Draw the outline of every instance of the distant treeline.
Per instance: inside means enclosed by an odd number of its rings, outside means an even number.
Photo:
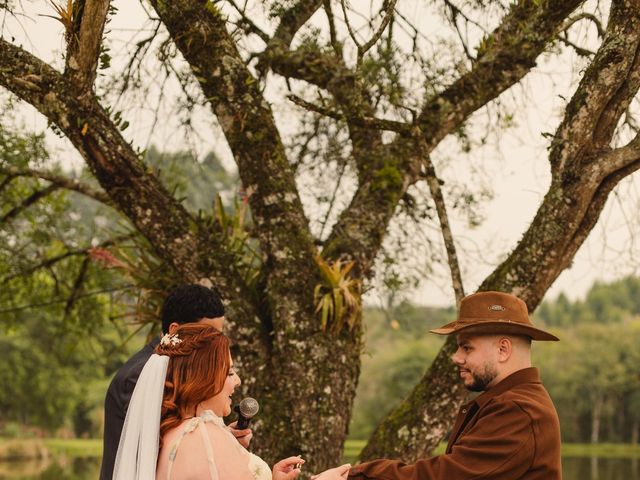
[[[131,351],[137,349],[144,341],[144,332],[139,332],[134,340],[122,348],[121,343],[133,331],[109,319],[109,303],[96,298],[65,317],[64,304],[55,304],[36,313],[21,310],[8,322],[2,322],[0,375],[7,380],[0,394],[0,436],[24,435],[25,430],[35,433],[100,437],[104,394],[110,377]],[[543,380],[555,402],[561,421],[563,440],[569,442],[637,442],[640,427],[640,278],[628,278],[606,285],[596,283],[583,300],[571,302],[565,296],[543,303],[534,316],[534,322],[547,327],[561,338],[561,343],[534,343],[534,362],[541,370]],[[428,333],[429,329],[452,320],[455,316],[455,309],[421,307],[404,303],[389,311],[369,308],[365,310],[366,338],[362,370],[350,432],[350,438],[366,439],[380,419],[404,397],[422,376],[442,344],[443,338]],[[12,300],[18,305],[26,302],[34,293],[25,289]]]
[[[560,417],[563,439],[567,442],[616,442],[637,443],[640,430],[640,278],[629,277],[609,284],[595,283],[583,300],[570,302],[565,295],[543,303],[534,315],[534,322],[547,327],[562,339],[559,343],[534,342],[534,364],[540,368],[543,381],[552,396]],[[350,433],[350,438],[367,438],[380,419],[407,394],[423,374],[442,344],[442,339],[428,333],[430,328],[452,320],[455,316],[455,310],[414,306],[405,303],[390,311],[370,309],[365,312],[366,332],[366,349]]]

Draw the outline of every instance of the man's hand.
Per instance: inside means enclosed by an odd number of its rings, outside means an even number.
[[[252,429],[236,429],[237,421],[228,425],[229,429],[234,436],[243,447],[248,448],[251,440],[253,436]]]
[[[344,465],[331,469],[325,471],[318,474],[312,476],[310,480],[340,480],[347,479],[351,466],[350,464],[344,464]]]

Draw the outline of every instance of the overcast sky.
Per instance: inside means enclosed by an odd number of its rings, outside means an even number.
[[[483,224],[472,230],[463,218],[454,217],[453,232],[457,238],[466,291],[470,294],[515,245],[531,221],[548,187],[550,176],[546,154],[547,140],[541,133],[555,131],[564,105],[574,87],[568,81],[584,66],[574,54],[567,53],[552,62],[543,61],[513,92],[502,97],[509,103],[509,96],[526,95],[526,108],[514,108],[513,126],[502,133],[497,146],[492,141],[483,147],[475,147],[469,155],[460,154],[446,141],[434,152],[433,159],[445,182],[481,183],[493,190],[494,197],[481,208]],[[546,298],[552,298],[562,291],[572,298],[582,297],[595,280],[609,281],[630,274],[637,274],[640,266],[640,246],[635,239],[639,226],[636,214],[640,208],[639,178],[637,174],[625,180],[610,198],[598,224],[578,253],[572,267],[564,272],[549,291]],[[126,132],[136,145],[145,148],[151,143],[174,150],[196,146],[203,153],[212,148],[231,164],[231,158],[221,133],[211,127],[211,117],[206,108],[195,115],[195,121],[207,135],[186,140],[174,131],[168,132],[158,124],[151,133],[150,110],[138,110],[129,120],[132,126]],[[3,29],[4,38],[16,37],[16,41],[41,58],[60,66],[64,44],[61,25],[57,21],[36,14],[52,14],[51,7],[44,1],[28,2],[32,19],[24,18],[20,21],[29,34],[28,39],[21,28],[8,18]],[[116,0],[119,11],[108,27],[112,30],[110,45],[114,54],[125,47],[122,38],[137,34],[141,39],[142,14],[137,2]],[[417,303],[435,305],[452,305],[453,295],[444,271],[438,270],[407,296]],[[68,144],[50,135],[49,145],[55,154],[67,164],[78,164],[79,157]],[[26,127],[41,130],[47,125],[36,111],[25,107],[23,114]],[[421,13],[419,3],[399,1],[417,19]],[[371,291],[366,299],[370,303],[380,303],[376,291]],[[486,117],[486,112],[480,112],[471,121],[481,123]],[[274,108],[276,115],[290,107],[276,104]]]

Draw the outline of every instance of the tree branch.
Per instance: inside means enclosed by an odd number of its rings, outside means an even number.
[[[550,160],[554,178],[564,175],[576,157],[580,157],[585,150],[601,152],[608,150],[611,139],[621,115],[625,112],[640,86],[640,55],[638,33],[633,30],[639,26],[632,15],[617,6],[635,2],[615,1],[612,7],[609,23],[601,46],[596,57],[587,69],[576,92],[567,107],[565,116],[553,139]],[[600,173],[605,175],[611,172],[604,168]]]
[[[596,27],[599,37],[603,38],[605,34],[605,29],[602,24],[600,20],[594,15],[586,12],[581,13],[570,17],[562,24],[562,31],[566,31],[576,23],[584,19],[590,20]]]
[[[327,117],[339,120],[346,121],[351,124],[360,127],[368,129],[392,131],[399,133],[408,134],[412,131],[412,127],[405,123],[392,120],[369,117],[361,117],[354,115],[349,115],[349,111],[344,112],[340,112],[308,102],[296,95],[289,95],[287,98],[297,105],[307,110],[315,112]]]
[[[144,164],[94,97],[81,103],[76,95],[77,87],[58,72],[26,51],[0,38],[0,84],[35,107],[51,122],[59,127],[83,157],[116,208],[128,217],[134,226],[150,243],[158,257],[171,267],[178,281],[183,282],[213,284],[223,297],[229,299],[227,329],[236,346],[241,346],[244,351],[242,360],[262,366],[267,358],[265,336],[254,304],[247,302],[246,286],[235,267],[234,257],[226,248],[221,237],[214,227],[196,222],[179,202],[173,198]]]
[[[0,166],[0,172],[11,177],[30,177],[45,180],[62,188],[80,193],[99,202],[112,207],[111,199],[103,191],[97,190],[89,185],[82,182],[80,180],[54,174],[46,171],[35,169],[30,169],[24,170],[9,166],[5,167]]]
[[[234,0],[228,0],[240,16],[240,26],[245,32],[254,34],[258,36],[265,44],[269,42],[270,36],[255,24],[245,13],[244,9],[240,8]]]
[[[59,73],[29,53],[0,38],[0,84],[35,107],[49,120],[61,129],[88,163],[97,179],[118,209],[128,216],[136,227],[154,246],[158,254],[186,280],[196,281],[205,276],[204,272],[200,271],[194,253],[197,241],[191,230],[192,220],[187,211],[166,190],[148,170],[94,97],[89,101],[80,102],[77,96],[77,87]]]
[[[556,37],[562,26],[564,19],[584,0],[552,0],[541,2],[534,0],[520,0],[514,4],[500,25],[489,36],[484,39],[478,49],[477,60],[473,63],[471,71],[461,77],[442,92],[426,102],[417,122],[424,134],[429,154],[441,140],[461,124],[472,113],[496,97],[523,78],[535,66],[537,57],[543,52],[548,43]]]
[[[433,164],[429,156],[425,156],[424,160],[424,164],[426,179],[430,192],[435,204],[439,220],[444,243],[446,250],[453,288],[457,307],[465,296],[462,277],[459,264],[454,239],[449,221],[446,205],[440,183]]]
[[[59,186],[52,184],[42,189],[35,191],[25,199],[18,205],[12,208],[0,218],[0,224],[5,223],[15,218],[23,211],[40,200],[51,194],[60,188]]]
[[[613,150],[610,152],[604,155],[601,162],[599,162],[600,168],[600,175],[604,175],[607,176],[624,169],[630,165],[640,160],[640,134],[637,134],[634,139],[624,146]]]
[[[81,294],[82,286],[84,283],[88,269],[90,259],[89,257],[85,257],[82,262],[79,269],[77,274],[69,296],[65,304],[64,312],[64,316],[67,317],[71,312],[74,306],[76,301]]]
[[[612,5],[606,35],[594,59],[587,69],[577,89],[567,107],[565,116],[552,140],[549,158],[553,174],[550,188],[530,227],[509,257],[483,283],[479,289],[497,289],[513,292],[523,298],[532,312],[546,291],[557,277],[570,263],[573,256],[595,224],[608,195],[620,179],[638,168],[639,141],[637,136],[625,146],[612,151],[609,146],[619,121],[640,87],[640,0],[615,0]]]
[[[234,41],[227,32],[222,14],[209,2],[178,0],[171,2],[152,1],[152,5],[169,31],[178,48],[191,67],[221,126],[236,160],[244,187],[251,194],[249,199],[254,220],[261,226],[257,236],[263,253],[268,259],[265,263],[277,271],[305,271],[313,262],[313,243],[296,186],[293,172],[288,160],[269,105],[265,102],[256,80],[250,73],[239,54]],[[291,247],[293,243],[300,248],[295,255]],[[291,288],[295,288],[292,279],[284,280],[284,284],[291,283]]]
[[[87,96],[87,102],[92,97],[93,85],[95,80],[102,41],[102,37],[110,2],[109,0],[76,0],[73,5],[73,29],[68,41],[65,71],[64,75],[74,83],[78,89],[78,97]]]
[[[381,11],[383,15],[383,19],[379,27],[368,41],[361,45],[358,45],[357,58],[357,65],[360,66],[364,55],[380,38],[394,15],[397,0],[389,0],[383,3],[384,7]],[[346,12],[345,14],[345,20],[346,18]]]
[[[322,5],[322,0],[300,0],[280,15],[280,22],[274,33],[272,38],[269,43],[277,43],[289,47],[295,35],[298,31]]]

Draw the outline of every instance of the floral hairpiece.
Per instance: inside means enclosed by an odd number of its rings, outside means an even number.
[[[171,334],[167,333],[161,338],[160,343],[163,346],[175,346],[181,343],[182,343],[183,340],[179,338],[178,334]]]

